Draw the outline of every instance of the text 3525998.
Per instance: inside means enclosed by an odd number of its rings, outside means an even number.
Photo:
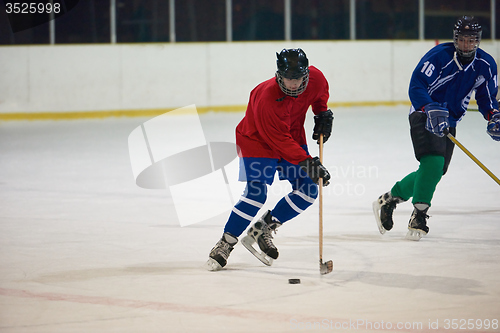
[[[56,2],[49,1],[45,3],[44,2],[30,3],[6,3],[5,6],[7,14],[37,14],[35,13],[41,14],[45,13],[47,14],[54,13],[56,14],[61,12],[61,4]]]

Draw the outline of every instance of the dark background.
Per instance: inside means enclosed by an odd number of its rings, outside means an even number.
[[[418,0],[356,0],[356,39],[365,40],[394,39],[418,39]],[[291,0],[292,24],[292,40],[348,40],[350,36],[349,31],[350,13],[349,0]],[[117,43],[170,42],[169,0],[116,0],[116,17]],[[226,0],[176,0],[175,5],[175,34],[177,42],[193,42],[226,41]],[[241,41],[283,40],[285,36],[284,29],[284,0],[232,0],[232,40]],[[80,0],[73,9],[55,20],[55,44],[77,43],[110,43],[110,0]],[[453,24],[459,16],[466,14],[477,16],[483,27],[483,39],[491,39],[491,0],[425,0],[425,39],[451,39]],[[45,23],[30,29],[14,33],[11,28],[5,9],[5,1],[0,3],[0,44],[46,44],[50,43],[49,24]],[[500,0],[495,0],[497,22],[500,19]],[[497,40],[500,35],[499,23],[495,27]]]

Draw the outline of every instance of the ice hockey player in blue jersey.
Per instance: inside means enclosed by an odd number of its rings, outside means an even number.
[[[410,80],[409,95],[412,104],[409,117],[411,138],[416,159],[419,161],[419,168],[396,183],[390,191],[380,196],[372,205],[381,235],[393,227],[393,212],[397,205],[412,198],[414,209],[409,221],[406,239],[417,240],[428,233],[427,214],[436,187],[448,168],[454,148],[453,142],[447,138],[446,133],[456,134],[456,126],[465,114],[473,92],[480,112],[487,122],[487,132],[495,141],[500,141],[500,114],[496,97],[498,88],[497,65],[492,57],[479,47],[482,31],[481,25],[473,16],[463,16],[457,20],[453,30],[453,42],[439,44],[426,53],[416,67]]]

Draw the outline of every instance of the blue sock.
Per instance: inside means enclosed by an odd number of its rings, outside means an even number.
[[[262,207],[267,198],[267,185],[261,182],[253,181],[248,183],[243,195],[233,208],[233,209],[225,226],[224,232],[228,232],[238,238],[245,230]]]
[[[283,223],[297,216],[314,203],[314,202],[318,195],[318,186],[311,181],[304,184],[295,189],[279,201],[271,213],[277,220]]]

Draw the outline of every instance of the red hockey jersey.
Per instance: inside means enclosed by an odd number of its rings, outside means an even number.
[[[297,164],[310,156],[300,147],[307,144],[304,127],[307,110],[311,105],[314,115],[327,110],[327,104],[329,97],[329,88],[328,83],[322,72],[313,66],[309,66],[309,82],[305,91],[297,97],[286,96],[281,90],[275,78],[263,82],[253,89],[251,93],[245,116],[236,128],[236,142],[240,157],[259,157],[284,159],[293,164]]]

